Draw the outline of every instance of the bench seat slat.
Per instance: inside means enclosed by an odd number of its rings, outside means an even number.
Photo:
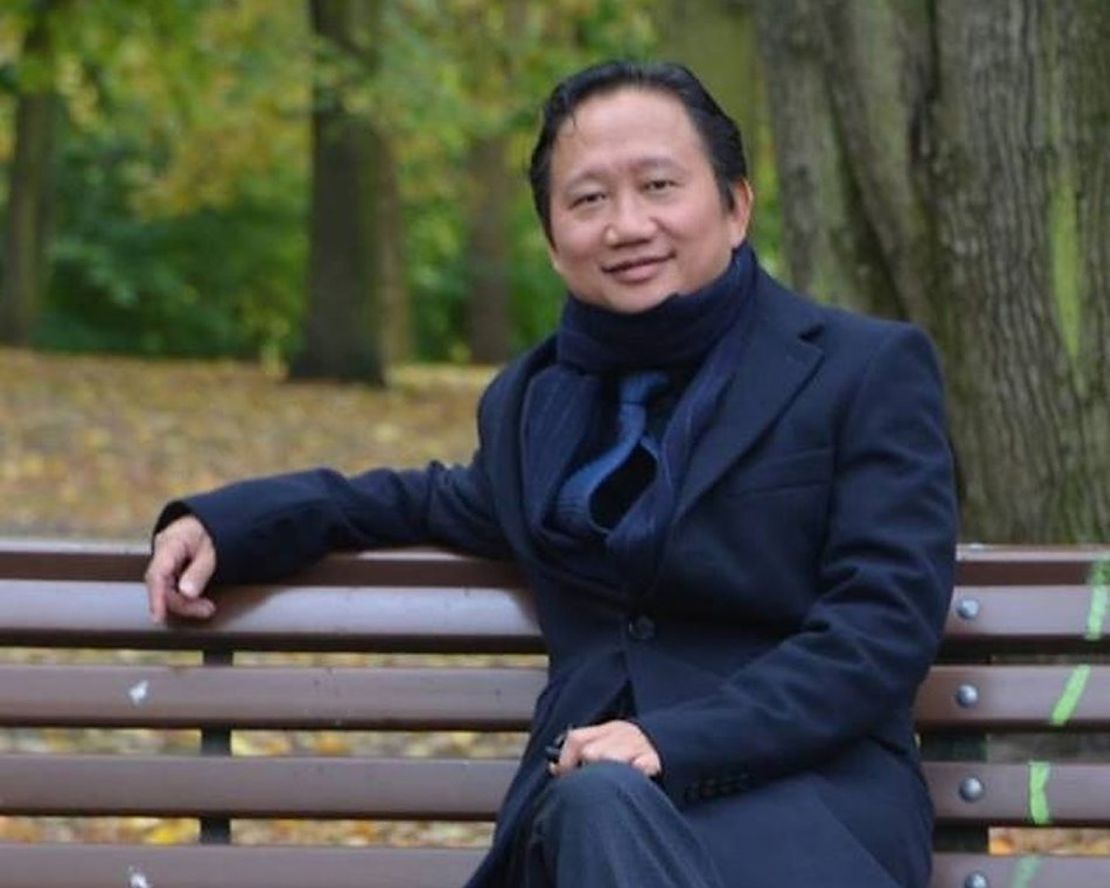
[[[81,647],[266,650],[370,651],[535,653],[543,652],[530,595],[522,590],[502,588],[346,587],[334,586],[240,587],[220,598],[218,615],[207,623],[181,623],[170,627],[152,625],[147,615],[145,589],[140,583],[0,580],[0,644]]]
[[[491,820],[516,765],[508,760],[285,757],[210,758],[171,756],[45,756],[16,754],[0,756],[0,811],[11,814],[278,817]],[[1029,768],[1023,765],[930,762],[925,767],[939,822],[970,824],[1033,825]],[[1052,767],[1044,792],[1045,808],[1054,826],[1105,826],[1110,818],[1110,766],[1063,764]],[[968,802],[960,796],[961,783],[971,777],[982,782],[983,797]]]
[[[409,668],[86,666],[0,666],[0,725],[72,727],[158,727],[497,730],[527,730],[534,702],[546,679],[546,670],[537,668]]]
[[[992,732],[1032,730],[1110,731],[1110,665],[1063,665],[1013,666],[1007,665],[973,666],[940,665],[932,669],[917,698],[915,721],[922,731],[988,729]],[[974,692],[974,704],[962,706],[956,697],[962,687]],[[1074,706],[1065,705],[1074,692]]]
[[[381,847],[245,846],[240,847],[49,844],[0,844],[0,877],[5,888],[124,888],[129,885],[172,886],[176,888],[346,888],[443,888],[450,885],[461,885],[476,867],[483,853],[482,849],[398,848]]]

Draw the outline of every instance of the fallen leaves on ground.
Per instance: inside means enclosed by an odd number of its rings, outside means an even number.
[[[380,465],[411,467],[436,459],[450,463],[468,460],[475,443],[474,407],[478,395],[492,373],[487,369],[409,366],[396,371],[391,389],[380,391],[357,385],[286,383],[251,365],[228,362],[156,361],[117,357],[55,355],[0,348],[0,530],[0,534],[144,539],[160,505],[171,498],[249,476],[329,465],[351,474]]]

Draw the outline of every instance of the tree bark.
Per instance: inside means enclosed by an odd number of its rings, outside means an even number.
[[[30,341],[41,296],[46,287],[48,275],[47,250],[54,139],[59,107],[54,88],[54,49],[50,26],[54,3],[42,2],[35,6],[33,19],[22,48],[21,65],[34,68],[30,81],[19,89],[15,115],[14,150],[10,168],[3,257],[3,277],[0,281],[0,342],[26,346]]]
[[[327,378],[385,384],[382,342],[383,323],[382,250],[376,173],[384,153],[383,142],[372,121],[350,110],[342,84],[331,82],[343,71],[322,71],[314,87],[314,109],[312,119],[312,181],[308,302],[302,349],[291,365],[291,375],[296,378]],[[356,61],[372,71],[376,58],[370,42],[379,39],[380,4],[377,0],[311,0],[310,7],[314,32],[325,50]]]
[[[1110,160],[1105,149],[1110,111],[1110,8],[1096,0],[983,0],[886,0],[870,3],[823,0],[758,0],[757,14],[768,77],[794,284],[855,307],[917,322],[930,332],[942,352],[950,396],[953,435],[962,474],[964,538],[995,542],[1083,541],[1110,538],[1110,400],[1107,350],[1110,345]]]
[[[513,188],[505,163],[507,136],[499,133],[478,139],[471,147],[468,164],[470,190],[468,247],[467,251],[469,302],[469,342],[472,362],[480,364],[500,364],[511,356],[511,303],[509,214]]]

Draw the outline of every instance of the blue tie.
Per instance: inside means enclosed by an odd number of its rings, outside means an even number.
[[[554,524],[562,529],[575,535],[602,532],[606,529],[594,521],[595,507],[593,499],[603,483],[625,464],[639,445],[643,446],[653,458],[657,458],[657,447],[645,433],[647,426],[647,402],[667,384],[668,376],[660,371],[647,371],[626,376],[620,380],[617,422],[617,439],[613,446],[574,472],[561,488],[555,503]]]

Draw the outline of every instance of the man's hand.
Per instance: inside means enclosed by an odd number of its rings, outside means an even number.
[[[216,567],[216,554],[212,540],[200,521],[193,516],[187,515],[172,522],[154,537],[153,553],[145,575],[151,617],[156,622],[164,622],[167,612],[180,616],[196,619],[208,619],[215,611],[214,601],[201,596]]]
[[[598,725],[569,730],[562,745],[558,761],[549,765],[549,772],[556,776],[568,774],[580,765],[602,761],[613,761],[629,764],[649,777],[654,777],[661,772],[661,762],[658,754],[644,733],[633,723],[621,720],[613,720]]]

